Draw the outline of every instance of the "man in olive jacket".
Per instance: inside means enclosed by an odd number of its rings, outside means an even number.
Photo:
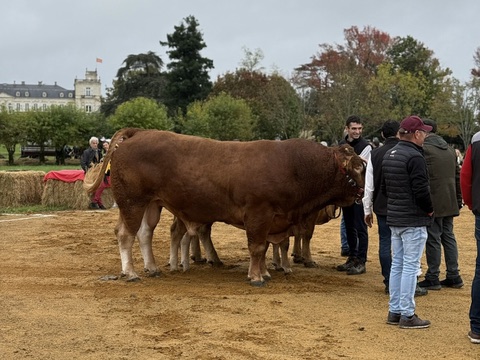
[[[434,222],[428,229],[428,237],[426,243],[426,257],[428,268],[424,280],[419,282],[419,286],[432,290],[439,290],[443,287],[460,288],[464,285],[459,273],[458,264],[458,251],[456,239],[453,230],[453,218],[459,215],[459,210],[462,206],[462,198],[460,186],[460,170],[457,160],[455,150],[440,136],[436,134],[437,126],[434,120],[424,119],[425,124],[432,126],[432,131],[425,140],[423,147],[429,175],[431,197],[434,210]],[[442,245],[444,250],[446,267],[446,279],[439,281],[442,250]]]

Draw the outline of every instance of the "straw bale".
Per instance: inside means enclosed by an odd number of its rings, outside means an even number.
[[[46,182],[41,201],[44,206],[64,206],[71,209],[79,209],[77,210],[87,209],[90,202],[90,198],[83,187],[83,181],[65,182],[53,179],[50,179]],[[102,198],[103,204],[108,208],[112,206],[114,201],[112,192],[110,188],[108,188],[103,191]]]
[[[43,177],[45,176],[45,172],[41,171],[0,171],[0,208],[7,207],[12,207],[28,205],[36,205],[40,204],[43,191]]]

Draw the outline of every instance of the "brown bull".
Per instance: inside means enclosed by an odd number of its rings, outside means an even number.
[[[158,270],[153,256],[151,244],[153,231],[159,221],[162,208],[166,208],[183,221],[189,235],[193,236],[202,225],[220,221],[246,230],[250,258],[249,277],[252,285],[262,285],[270,276],[267,270],[265,258],[268,242],[277,243],[284,240],[290,227],[303,221],[311,214],[330,204],[348,206],[362,197],[364,182],[364,163],[349,145],[328,148],[308,140],[296,139],[277,141],[225,142],[155,130],[123,129],[116,133],[112,141],[115,150],[108,152],[103,165],[102,174],[111,161],[111,185],[115,200],[119,208],[119,219],[115,231],[119,245],[122,264],[122,273],[130,279],[138,279],[133,266],[132,248],[134,240],[138,236],[146,271],[155,274]],[[99,176],[90,192],[99,184],[104,176]],[[122,143],[118,144],[120,138],[124,139]]]

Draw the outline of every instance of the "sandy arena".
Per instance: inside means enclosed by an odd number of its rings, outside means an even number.
[[[169,254],[169,227],[172,221],[172,215],[165,210],[154,236],[154,251],[158,264],[162,266],[162,275],[156,278],[143,277],[140,282],[128,283],[123,280],[101,280],[107,275],[119,275],[121,269],[119,252],[113,232],[119,210],[112,209],[107,211],[73,211],[52,213],[44,217],[36,215],[0,215],[0,359],[319,359],[480,359],[480,347],[470,343],[468,338],[470,294],[475,261],[474,218],[469,209],[463,209],[455,222],[460,258],[460,269],[465,285],[462,289],[442,289],[416,299],[418,316],[432,321],[431,328],[420,330],[403,330],[385,323],[388,307],[388,297],[384,292],[378,257],[378,240],[376,226],[370,232],[369,258],[366,275],[350,276],[336,271],[334,267],[344,261],[340,256],[338,219],[317,227],[312,242],[312,254],[319,267],[310,270],[294,263],[292,275],[271,271],[272,279],[264,288],[252,288],[247,280],[248,258],[247,242],[243,231],[224,224],[214,224],[212,235],[218,254],[225,264],[224,268],[213,268],[208,265],[192,265],[188,272],[170,272],[167,266]],[[142,274],[143,262],[136,242],[135,247],[135,269]],[[442,266],[441,280],[446,276]]]

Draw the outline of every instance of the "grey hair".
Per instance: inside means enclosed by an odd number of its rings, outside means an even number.
[[[91,143],[95,141],[98,143],[99,141],[97,137],[91,137],[89,141],[89,145],[93,144]]]

